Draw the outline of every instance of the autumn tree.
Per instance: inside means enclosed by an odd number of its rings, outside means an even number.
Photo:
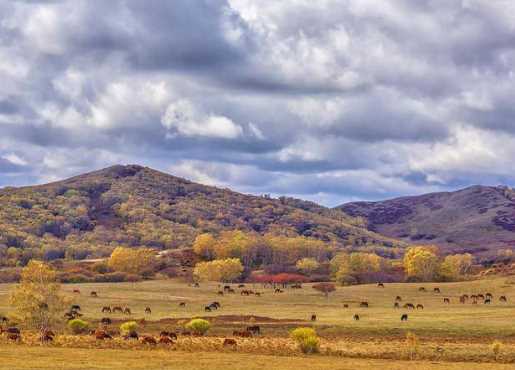
[[[202,258],[206,260],[212,260],[215,256],[215,248],[217,241],[212,234],[208,233],[204,233],[197,236],[193,244],[193,249],[196,254]]]
[[[435,247],[427,246],[415,246],[407,249],[403,261],[405,272],[407,277],[420,279],[425,281],[429,281],[433,279],[439,266],[438,262],[438,258]]]
[[[154,253],[151,249],[141,248],[133,249],[131,248],[117,247],[112,253],[108,261],[108,265],[112,270],[136,274],[140,274],[146,270],[148,270],[152,267],[154,260]]]
[[[468,273],[472,265],[473,258],[471,254],[465,253],[467,254],[461,254],[449,255],[445,257],[440,266],[439,270],[439,274],[443,279],[452,281],[460,279],[460,277]]]
[[[319,283],[312,286],[312,288],[324,294],[326,298],[328,298],[330,293],[335,291],[336,289],[335,284],[327,282],[321,282],[323,283]]]
[[[243,266],[238,258],[229,258],[225,259],[219,259],[207,262],[200,262],[195,266],[193,274],[195,278],[199,280],[225,282],[232,282],[240,277],[244,269]]]
[[[20,283],[14,289],[10,296],[10,304],[15,310],[13,314],[15,320],[31,328],[39,330],[41,335],[54,325],[61,321],[67,303],[60,291],[60,285],[56,279],[56,272],[50,267],[42,262],[31,260],[26,267],[22,270]]]
[[[305,274],[308,275],[319,268],[320,264],[313,258],[304,258],[299,260],[298,260],[296,264],[296,268],[300,271],[301,271]]]

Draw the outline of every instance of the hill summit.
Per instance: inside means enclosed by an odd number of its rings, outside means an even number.
[[[300,235],[342,245],[376,244],[386,246],[395,245],[395,240],[379,235],[360,226],[360,221],[339,211],[326,208],[310,202],[284,197],[278,199],[242,194],[226,189],[202,185],[148,168],[136,165],[118,165],[45,185],[0,189],[0,247],[31,248],[54,246],[69,248],[78,245],[86,245],[98,248],[116,245],[143,246],[165,249],[170,249],[190,246],[196,236],[204,232],[217,233],[226,230],[240,230],[262,234],[271,233],[296,236]]]

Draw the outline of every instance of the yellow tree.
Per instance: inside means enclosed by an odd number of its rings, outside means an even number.
[[[57,281],[55,271],[50,267],[42,262],[31,260],[28,264],[22,271],[20,283],[15,287],[10,296],[10,303],[14,310],[13,316],[18,321],[33,329],[38,329],[42,334],[51,327],[61,321],[67,303],[60,291],[60,285]]]
[[[215,246],[217,242],[213,235],[209,233],[205,233],[197,236],[193,244],[193,249],[196,254],[202,258],[208,260],[212,260],[215,256]]]
[[[154,261],[154,250],[143,248],[137,248],[133,249],[131,248],[117,247],[112,253],[108,261],[108,266],[114,270],[119,271],[136,274],[139,274],[151,267]]]
[[[320,264],[313,258],[304,258],[299,260],[298,260],[296,264],[296,268],[306,274],[309,274],[320,267]]]
[[[472,254],[463,254],[449,255],[445,257],[440,267],[439,274],[444,278],[450,280],[457,280],[463,275],[467,273],[472,265],[473,259]]]
[[[231,282],[239,278],[244,269],[243,266],[238,258],[230,258],[226,259],[220,259],[207,262],[201,262],[196,265],[193,272],[194,276],[197,280],[225,282]]]
[[[435,252],[437,249],[433,246],[416,246],[408,248],[406,252],[403,261],[405,272],[408,277],[414,277],[422,280],[429,281],[433,279],[438,267],[438,258]]]

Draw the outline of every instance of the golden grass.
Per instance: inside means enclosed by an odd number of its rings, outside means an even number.
[[[84,316],[96,328],[100,317],[109,316],[117,321],[110,327],[115,330],[121,321],[146,319],[146,324],[140,326],[138,332],[155,335],[161,330],[175,330],[180,324],[177,319],[207,316],[213,325],[207,338],[180,337],[174,346],[153,348],[117,338],[113,341],[99,342],[89,336],[72,336],[62,327],[54,344],[40,348],[35,335],[25,332],[22,345],[8,344],[5,338],[0,338],[0,348],[16,351],[20,348],[30,348],[60,355],[63,347],[72,352],[87,350],[99,356],[107,351],[120,351],[126,356],[132,356],[131,349],[145,357],[150,352],[159,356],[175,358],[180,353],[181,359],[191,355],[185,352],[203,353],[217,352],[221,355],[220,364],[232,357],[243,360],[245,356],[272,357],[279,367],[283,361],[293,364],[300,353],[288,336],[288,331],[297,326],[314,326],[322,338],[320,355],[311,361],[335,364],[344,363],[366,366],[363,359],[390,359],[397,365],[396,361],[410,359],[436,361],[498,362],[515,363],[515,288],[502,277],[486,280],[441,284],[386,284],[384,289],[371,285],[340,287],[327,299],[306,284],[301,290],[286,289],[284,294],[274,294],[272,290],[250,285],[246,287],[264,293],[262,297],[233,295],[217,296],[218,284],[202,284],[199,289],[175,280],[149,281],[138,283],[64,285],[63,289],[76,303],[81,305]],[[260,325],[264,333],[260,338],[239,339],[236,351],[222,347],[223,338],[231,336],[234,329],[240,330],[251,323]],[[458,295],[490,292],[495,296],[492,305],[458,303]],[[424,304],[424,310],[410,311],[393,309],[393,301],[398,294],[407,302]],[[130,316],[101,314],[101,307],[114,305],[129,306],[134,313]],[[0,315],[10,311],[7,300],[10,285],[0,285]],[[406,334],[409,330],[417,336],[418,343],[415,354],[406,344]],[[216,300],[221,302],[222,307],[219,311],[204,312],[204,305]],[[494,339],[503,342],[500,353],[495,354],[492,349]],[[409,315],[409,322],[400,322],[400,315],[406,311]],[[370,308],[359,308],[360,301],[369,301]],[[508,296],[508,303],[499,303],[499,295]],[[248,320],[253,315],[269,318],[265,320]],[[313,323],[307,319],[315,312],[318,320]],[[98,298],[88,297],[91,290],[98,292]],[[152,315],[144,315],[144,309],[151,306]],[[436,285],[442,290],[439,295],[431,291]],[[77,296],[71,292],[78,287],[83,294]],[[450,306],[443,303],[443,297],[451,298]],[[356,313],[362,318],[354,322],[352,316]],[[419,286],[426,286],[427,292],[419,292]],[[185,308],[179,307],[178,303],[183,301],[187,303]]]
[[[170,370],[264,370],[286,370],[306,368],[313,370],[325,369],[342,370],[380,369],[385,370],[397,370],[409,368],[413,370],[456,370],[460,369],[477,370],[503,370],[512,369],[514,365],[493,364],[450,363],[446,362],[400,361],[368,359],[352,359],[333,357],[316,356],[304,357],[294,357],[231,353],[199,352],[171,352],[162,350],[142,351],[104,349],[103,350],[54,348],[36,346],[32,347],[24,346],[0,346],[0,369],[5,370],[98,370],[113,369],[136,370],[153,370],[157,369]]]

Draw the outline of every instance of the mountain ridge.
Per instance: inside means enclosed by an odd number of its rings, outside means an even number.
[[[455,191],[431,193],[413,196],[408,196],[373,202],[351,202],[335,207],[354,217],[363,217],[367,222],[367,228],[372,231],[395,238],[399,238],[409,243],[436,244],[450,251],[464,251],[487,255],[493,253],[500,248],[509,248],[515,244],[515,191],[507,186],[494,186],[475,185]]]

